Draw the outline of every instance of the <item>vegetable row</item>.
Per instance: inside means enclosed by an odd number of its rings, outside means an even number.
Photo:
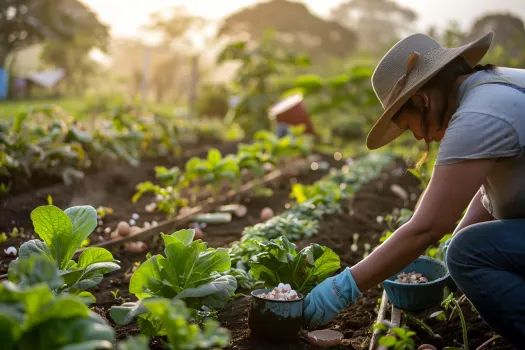
[[[36,208],[31,214],[35,232],[40,238],[21,244],[19,257],[9,265],[8,280],[0,286],[0,336],[7,349],[114,349],[148,349],[148,337],[159,336],[165,347],[172,349],[197,349],[226,346],[230,339],[230,333],[217,323],[217,310],[223,307],[242,289],[252,289],[258,286],[275,287],[281,283],[290,285],[293,290],[305,294],[341,267],[339,257],[328,248],[313,243],[297,252],[293,241],[317,233],[319,220],[325,215],[340,210],[340,201],[349,196],[363,184],[376,177],[384,166],[393,159],[390,155],[375,155],[333,172],[313,185],[294,187],[290,196],[297,201],[289,210],[261,224],[246,228],[240,241],[227,248],[211,248],[203,241],[194,237],[195,230],[181,230],[169,235],[161,234],[164,244],[164,253],[151,256],[136,269],[130,280],[129,291],[139,300],[112,307],[110,313],[114,322],[121,325],[137,321],[142,334],[115,344],[115,332],[111,326],[88,307],[96,299],[88,290],[98,285],[105,275],[120,268],[117,260],[105,248],[86,248],[75,262],[73,258],[76,251],[97,225],[97,211],[89,206],[72,207],[64,211],[51,205]]]
[[[10,121],[0,121],[0,189],[3,194],[8,192],[15,177],[21,174],[29,178],[34,175],[61,177],[64,183],[69,184],[84,177],[85,170],[93,166],[103,168],[109,161],[118,159],[126,162],[133,166],[139,166],[142,156],[177,155],[181,150],[181,145],[185,143],[196,143],[198,135],[204,132],[214,138],[225,134],[225,127],[218,124],[209,125],[192,120],[165,117],[141,110],[127,110],[119,108],[88,118],[83,121],[70,115],[55,105],[31,109],[18,115]]]
[[[311,138],[303,133],[305,128],[301,126],[292,129],[290,134],[281,138],[270,132],[263,130],[257,132],[251,144],[239,143],[236,153],[224,156],[216,149],[210,149],[206,158],[193,157],[186,162],[183,171],[177,167],[168,168],[160,166],[155,168],[157,183],[149,181],[139,183],[136,187],[137,191],[131,200],[135,203],[143,196],[147,194],[152,196],[152,202],[144,208],[150,212],[158,210],[171,217],[176,216],[182,208],[187,207],[191,201],[194,205],[201,197],[216,196],[225,189],[237,188],[250,179],[257,178],[272,170],[277,166],[283,164],[284,160],[297,157],[305,157],[311,154],[312,148]],[[200,198],[196,196],[200,193]]]

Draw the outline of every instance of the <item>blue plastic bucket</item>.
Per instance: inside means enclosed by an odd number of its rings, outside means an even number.
[[[9,77],[9,73],[5,70],[0,68],[0,100],[6,100],[8,95]]]
[[[383,282],[383,286],[388,297],[394,306],[409,311],[421,311],[439,306],[443,299],[444,293],[444,288],[449,281],[450,277],[445,262],[425,256],[421,256],[416,260],[398,273]],[[414,271],[422,274],[429,279],[429,283],[413,284],[400,283],[395,281],[400,273],[408,273]]]

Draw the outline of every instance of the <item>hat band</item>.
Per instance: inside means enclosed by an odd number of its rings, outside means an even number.
[[[392,105],[399,96],[399,95],[404,88],[408,79],[409,75],[418,64],[419,63],[420,55],[418,52],[414,51],[409,58],[406,68],[405,73],[397,81],[388,97],[387,102],[385,109]]]

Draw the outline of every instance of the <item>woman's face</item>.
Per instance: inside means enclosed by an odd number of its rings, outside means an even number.
[[[448,122],[442,127],[440,122],[445,111],[443,100],[438,92],[416,92],[411,98],[411,103],[410,107],[403,107],[397,115],[392,121],[399,127],[404,130],[410,129],[417,140],[425,139],[427,143],[433,142],[438,142],[443,139]],[[425,107],[427,116],[428,134],[425,130],[423,120]]]

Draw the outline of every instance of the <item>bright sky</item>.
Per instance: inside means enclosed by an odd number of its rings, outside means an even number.
[[[257,0],[81,0],[98,13],[101,20],[112,26],[112,33],[116,36],[135,36],[140,35],[140,27],[148,21],[148,14],[152,12],[176,5],[185,5],[190,12],[212,19],[218,19],[244,6],[255,3]],[[449,20],[457,20],[464,29],[471,24],[474,18],[488,12],[510,12],[521,17],[525,20],[525,0],[396,0],[400,3],[415,10],[419,15],[418,29],[424,31],[431,25],[435,25],[439,28],[443,28]],[[342,0],[302,0],[314,12],[321,16],[327,15],[331,9]]]

